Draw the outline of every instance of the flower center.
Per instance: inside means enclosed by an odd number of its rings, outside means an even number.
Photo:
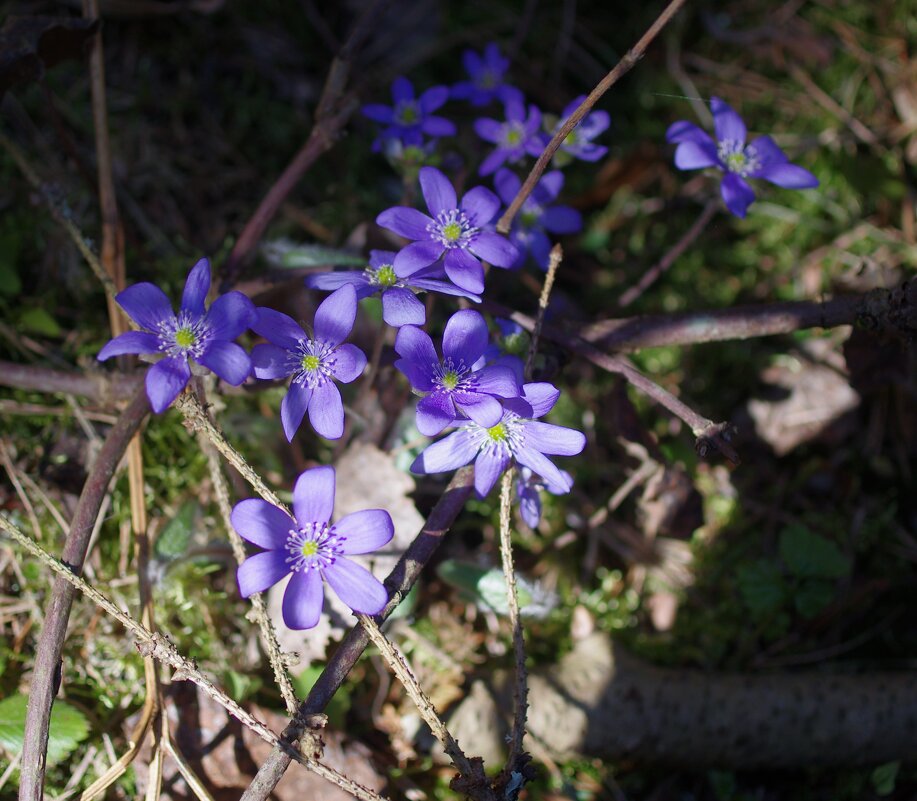
[[[499,77],[493,70],[485,69],[477,77],[476,83],[479,88],[487,90],[495,88],[498,83]]]
[[[563,142],[564,146],[577,146],[580,142],[580,135],[578,130],[574,128],[565,138]]]
[[[337,533],[334,527],[325,522],[312,521],[301,524],[296,528],[292,528],[288,532],[285,548],[288,554],[286,561],[290,566],[291,571],[296,572],[304,570],[323,569],[333,564],[343,551],[343,546],[346,538]]]
[[[724,140],[719,142],[717,147],[719,160],[724,164],[727,171],[746,177],[757,171],[760,165],[760,160],[756,148],[751,145],[745,146],[737,140]]]
[[[501,443],[506,441],[508,437],[507,427],[501,422],[491,427],[486,430],[488,436],[494,443]]]
[[[532,228],[538,224],[543,213],[542,209],[532,204],[526,204],[521,211],[519,215],[519,224],[524,228]]]
[[[465,248],[476,236],[478,229],[472,226],[465,213],[459,209],[453,209],[448,211],[441,211],[433,222],[429,223],[426,227],[432,239],[437,240],[448,249],[457,248]]]
[[[503,146],[509,148],[518,148],[523,144],[526,138],[526,132],[523,124],[520,122],[505,122],[502,133]]]
[[[402,102],[397,108],[395,115],[397,121],[401,124],[406,126],[416,124],[420,116],[416,103],[412,101]]]
[[[298,351],[291,352],[294,360],[293,369],[294,374],[293,383],[301,383],[310,389],[314,389],[324,384],[332,378],[335,361],[335,348],[327,343],[313,340],[301,340],[298,344]]]
[[[466,374],[470,373],[470,368],[461,359],[457,365],[453,361],[451,357],[448,357],[440,364],[434,366],[434,371],[436,375],[434,382],[447,392],[451,392],[465,383]],[[468,389],[472,385],[468,384],[463,388]]]
[[[473,422],[466,426],[466,430],[470,433],[479,450],[498,454],[503,457],[513,458],[516,452],[524,445],[525,436],[520,417],[513,412],[505,411],[502,420],[491,428],[485,428]]]
[[[203,354],[212,335],[204,316],[197,317],[186,311],[181,311],[177,316],[161,321],[158,326],[159,350],[171,357],[180,356],[189,356],[196,358]]]

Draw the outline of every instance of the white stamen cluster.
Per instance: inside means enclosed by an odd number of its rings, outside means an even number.
[[[495,453],[505,457],[513,458],[515,454],[525,443],[525,434],[521,418],[515,413],[506,411],[498,424],[489,428],[483,427],[473,422],[464,427],[469,432],[479,452]]]
[[[718,142],[717,153],[720,162],[724,164],[727,170],[742,177],[746,177],[758,170],[760,166],[760,158],[755,147],[751,145],[743,146],[743,143],[737,140],[728,139]]]
[[[477,234],[479,229],[473,226],[465,213],[459,209],[439,212],[433,222],[427,224],[426,229],[430,234],[432,239],[439,241],[446,249],[464,248],[472,241]]]
[[[471,389],[471,384],[463,386],[465,376],[472,370],[461,358],[456,366],[451,357],[447,357],[442,363],[435,363],[432,365],[434,376],[434,383],[446,392],[450,392],[456,389]]]
[[[321,523],[312,521],[300,525],[300,528],[289,529],[285,547],[289,555],[286,560],[289,564],[292,572],[298,572],[303,570],[324,569],[334,564],[338,556],[343,553],[343,544],[346,538],[337,533],[333,526],[329,526],[327,522]]]
[[[292,383],[304,384],[310,389],[315,389],[333,378],[333,367],[335,363],[335,347],[325,342],[312,340],[300,340],[297,351],[290,351],[294,375]]]
[[[205,316],[198,316],[182,309],[177,316],[173,316],[163,320],[158,324],[159,350],[171,357],[180,356],[200,357],[205,352],[212,333]]]

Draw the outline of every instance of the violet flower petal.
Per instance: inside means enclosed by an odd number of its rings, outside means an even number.
[[[394,537],[394,528],[392,518],[387,511],[380,509],[369,509],[349,514],[337,522],[333,527],[336,533],[346,538],[341,546],[342,553],[349,555],[365,554],[377,550],[388,543]]]
[[[715,143],[709,134],[701,128],[695,124],[685,120],[681,120],[671,124],[666,133],[666,140],[670,143],[679,143],[685,141],[693,141],[700,144],[710,144],[715,146]]]
[[[682,141],[676,148],[674,161],[677,168],[684,170],[702,169],[708,167],[717,166],[721,164],[716,147],[713,143],[701,143],[693,141]]]
[[[493,220],[501,206],[499,197],[492,191],[482,186],[477,186],[468,191],[463,197],[461,203],[461,210],[465,213],[473,227],[480,228]]]
[[[429,335],[418,327],[411,325],[400,327],[395,342],[395,350],[402,358],[396,362],[396,367],[408,377],[413,387],[422,392],[431,392],[434,386],[432,380],[440,361]]]
[[[474,121],[473,127],[475,132],[481,139],[494,144],[500,143],[502,132],[502,124],[495,120],[490,118],[480,118]]]
[[[393,263],[394,270],[399,278],[404,278],[432,264],[442,255],[444,247],[441,243],[430,239],[423,241],[416,241],[403,248],[396,256]]]
[[[364,271],[336,271],[316,273],[305,276],[304,283],[309,288],[327,291],[333,291],[347,284],[354,286],[359,300],[372,294],[377,289],[369,283]]]
[[[419,180],[423,196],[430,212],[434,217],[444,211],[450,211],[457,208],[457,198],[453,185],[440,170],[433,167],[422,167],[419,171]],[[412,237],[418,239],[422,237]]]
[[[819,185],[818,179],[809,171],[799,166],[789,163],[775,163],[760,169],[754,177],[761,178],[783,188],[794,189],[805,189],[814,188]]]
[[[745,180],[735,173],[727,173],[724,177],[721,184],[721,194],[726,205],[730,212],[736,216],[742,218],[746,216],[747,208],[755,199],[754,191]]]
[[[489,333],[486,322],[481,314],[474,310],[467,309],[456,312],[447,322],[443,335],[442,346],[443,357],[447,359],[451,358],[455,364],[462,362],[470,366],[479,358],[487,346],[489,339]]]
[[[560,396],[560,390],[548,382],[533,382],[524,385],[522,389],[522,397],[531,407],[532,411],[531,416],[537,418],[544,416],[553,408]]]
[[[272,343],[287,350],[297,350],[300,341],[308,339],[304,330],[290,317],[283,313],[267,307],[257,307],[257,319],[251,327],[254,332],[267,339]]]
[[[287,439],[291,442],[301,424],[312,397],[312,390],[299,381],[291,384],[287,393],[282,401],[280,410],[282,426]]]
[[[306,569],[301,571],[294,572],[285,590],[282,605],[282,615],[285,625],[292,630],[301,630],[313,628],[318,622],[320,618],[324,599],[324,591],[320,571],[315,569]]]
[[[333,513],[335,493],[335,471],[333,467],[327,466],[321,466],[304,471],[298,478],[293,490],[293,504],[296,521],[301,525],[311,522],[323,524],[329,522]]]
[[[317,433],[327,439],[338,439],[342,436],[344,428],[344,411],[340,393],[336,385],[330,380],[314,388],[312,398],[307,410],[310,422]]]
[[[353,381],[363,373],[368,360],[362,350],[353,344],[346,343],[339,346],[335,351],[334,356],[335,360],[332,369],[335,380],[345,384]]]
[[[158,414],[163,412],[183,390],[189,381],[191,373],[186,357],[182,356],[166,357],[153,365],[146,374],[145,383],[147,395],[153,411]]]
[[[483,293],[484,288],[484,273],[482,263],[465,249],[455,248],[448,251],[444,259],[444,265],[447,275],[458,287],[477,294]]]
[[[208,368],[223,380],[234,386],[240,386],[252,372],[252,362],[247,352],[239,344],[218,339],[210,342],[205,352],[195,359],[198,363]]]
[[[366,117],[372,120],[387,125],[394,123],[394,108],[381,104],[375,103],[364,105],[361,109],[361,113]]]
[[[586,444],[586,439],[582,432],[569,428],[542,422],[526,421],[523,425],[526,445],[530,445],[542,453],[552,455],[573,456],[582,452]]]
[[[425,118],[421,124],[421,131],[431,137],[442,137],[455,136],[458,131],[454,123],[446,118],[438,116],[430,116]]]
[[[454,402],[471,420],[484,428],[490,428],[498,424],[503,416],[503,407],[497,399],[489,395],[462,391],[458,390],[453,393]]]
[[[290,571],[290,566],[287,560],[287,551],[282,550],[269,550],[249,556],[245,560],[237,569],[237,581],[240,593],[243,598],[247,598],[256,593],[263,592],[284,578]]]
[[[383,584],[365,568],[346,558],[339,558],[323,569],[323,574],[328,583],[340,599],[355,612],[370,615],[374,615],[382,611],[388,601],[388,594]]]
[[[481,393],[503,398],[519,397],[521,389],[513,369],[506,366],[493,364],[482,368],[475,373],[475,391]]]
[[[253,349],[251,353],[253,372],[256,378],[269,380],[283,378],[295,371],[295,365],[291,363],[290,353],[287,349],[271,344],[258,344]]]
[[[170,301],[163,291],[152,283],[142,282],[128,287],[116,295],[115,299],[129,317],[144,329],[156,330],[161,322],[174,317]]]
[[[205,311],[205,302],[211,283],[211,273],[210,264],[208,258],[202,258],[194,266],[188,274],[183,291],[180,308],[184,311],[188,311],[197,316],[203,315]]]
[[[212,338],[224,340],[233,340],[257,322],[258,314],[251,300],[240,292],[236,291],[231,291],[217,298],[210,307],[207,313],[207,318]]]
[[[745,124],[741,117],[724,101],[717,97],[712,97],[710,105],[714,118],[715,135],[718,142],[731,141],[744,145],[746,140],[747,132]]]
[[[425,306],[411,290],[401,287],[391,287],[382,294],[383,321],[388,325],[397,328],[408,324],[419,326],[425,324]],[[436,282],[430,281],[429,284],[437,283],[446,286],[443,282]],[[437,287],[433,291],[445,291]]]
[[[396,206],[385,210],[377,216],[376,222],[379,226],[390,230],[408,239],[415,240],[428,240],[430,236],[427,226],[433,223],[432,218],[416,209],[408,207]]]
[[[431,114],[445,104],[449,98],[449,89],[445,86],[435,86],[428,89],[422,93],[418,101],[420,107],[424,114],[428,115]]]
[[[498,233],[490,231],[481,231],[470,243],[469,248],[475,255],[497,267],[511,267],[519,256],[519,250],[507,239]]]
[[[233,509],[230,516],[233,527],[242,538],[265,549],[283,549],[289,531],[295,525],[290,516],[272,504],[259,498],[250,498],[238,502]]]
[[[540,222],[546,230],[556,234],[571,234],[579,232],[582,228],[582,217],[579,211],[569,206],[553,206],[545,209]]]
[[[355,289],[350,285],[345,285],[332,293],[317,307],[314,319],[314,331],[316,339],[330,345],[338,346],[348,337],[354,325],[357,309],[357,303]]]
[[[454,421],[456,417],[456,411],[450,394],[442,391],[436,391],[419,400],[417,405],[415,422],[420,433],[429,437],[436,436]]]
[[[509,465],[511,461],[510,457],[496,450],[482,450],[476,458],[475,463],[474,483],[476,492],[483,498],[490,492],[494,485]]]
[[[104,361],[111,357],[126,354],[146,354],[159,352],[160,339],[157,335],[143,331],[128,331],[109,341],[100,351],[97,357],[98,361]]]
[[[479,446],[468,431],[460,429],[433,443],[420,453],[410,467],[410,471],[417,474],[430,474],[450,471],[466,465],[472,462],[479,450]]]
[[[516,449],[515,455],[517,463],[528,467],[551,483],[559,487],[563,486],[567,492],[572,488],[571,484],[566,482],[562,473],[548,458],[527,443]]]

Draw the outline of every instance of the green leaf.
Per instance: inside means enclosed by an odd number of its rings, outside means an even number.
[[[802,582],[794,595],[794,601],[797,611],[805,618],[813,618],[825,609],[835,597],[835,588],[830,581],[815,579],[810,579]]]
[[[743,600],[751,613],[757,617],[763,617],[779,609],[784,601],[786,590],[784,580],[778,566],[771,561],[762,559],[752,563],[740,565],[737,571],[738,588]]]
[[[62,761],[77,748],[80,742],[88,736],[89,730],[88,722],[82,712],[63,701],[57,700],[52,707],[48,742],[47,765],[52,766]],[[28,697],[22,694],[16,694],[0,702],[0,747],[10,755],[16,755],[22,750]]]
[[[191,538],[196,517],[199,506],[195,501],[186,501],[181,507],[178,512],[166,525],[156,540],[154,548],[155,555],[161,559],[171,561],[183,555],[186,551]]]
[[[23,311],[19,316],[19,325],[25,332],[48,337],[60,337],[62,332],[59,325],[56,321],[48,312],[41,308],[31,308]]]
[[[233,670],[229,670],[224,673],[224,681],[228,688],[229,694],[235,701],[240,702],[250,697],[261,688],[263,682],[259,676],[248,676]]]
[[[876,794],[882,797],[890,795],[895,790],[897,776],[900,768],[900,762],[891,762],[876,767],[872,772],[871,779]]]
[[[364,267],[368,264],[366,257],[349,252],[316,245],[302,245],[287,251],[281,256],[281,266],[288,268],[293,268],[319,266],[331,266],[338,265]]]
[[[851,568],[850,560],[834,542],[815,533],[803,525],[792,525],[781,531],[779,542],[779,552],[782,559],[792,573],[801,578],[813,578],[836,579],[848,575]]]
[[[351,701],[344,688],[340,688],[335,694],[325,709],[329,722],[334,728],[343,729],[346,722],[346,714],[351,706]],[[324,669],[323,665],[319,664],[310,666],[299,674],[292,677],[292,683],[298,698],[306,698]]]

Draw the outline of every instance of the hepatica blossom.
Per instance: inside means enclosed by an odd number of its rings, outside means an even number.
[[[395,273],[400,279],[411,276],[442,258],[446,274],[459,288],[479,295],[484,288],[482,259],[498,267],[510,268],[519,256],[516,247],[501,235],[483,228],[493,219],[500,207],[499,198],[486,187],[476,187],[465,193],[459,205],[454,188],[442,172],[433,167],[422,167],[419,172],[421,190],[431,216],[409,207],[393,207],[381,213],[375,221],[381,226],[414,241],[397,253],[393,262]]]
[[[384,141],[388,139],[399,139],[406,145],[421,146],[423,135],[433,137],[454,136],[456,132],[455,124],[446,118],[432,114],[449,99],[449,89],[445,86],[433,86],[416,99],[413,85],[406,77],[399,77],[393,82],[391,90],[394,105],[370,104],[363,106],[362,111],[363,115],[386,126],[373,146],[374,151],[381,149]]]
[[[521,91],[504,82],[504,76],[509,66],[509,59],[501,55],[498,45],[490,42],[481,54],[471,50],[465,50],[462,57],[463,64],[470,80],[457,83],[452,88],[451,94],[454,99],[469,101],[473,106],[484,106],[496,99],[506,101],[512,98],[521,99]]]
[[[517,398],[520,393],[519,383],[513,371],[507,367],[494,365],[475,369],[474,365],[487,349],[489,335],[486,322],[480,313],[473,310],[462,310],[453,315],[447,323],[442,342],[443,358],[439,359],[430,336],[415,326],[406,326],[400,329],[394,346],[401,358],[394,364],[409,380],[415,389],[426,394],[418,403],[416,420],[419,431],[426,436],[435,436],[463,414],[485,427],[497,425],[503,416],[503,407],[498,399]]]
[[[525,201],[515,219],[510,234],[510,241],[516,245],[520,252],[517,267],[524,263],[526,251],[530,252],[537,264],[545,271],[548,267],[551,243],[547,234],[571,234],[582,230],[582,218],[578,211],[569,206],[551,205],[563,187],[564,177],[562,172],[556,170],[545,174]],[[521,187],[521,180],[511,170],[503,168],[498,171],[494,179],[495,187],[500,198],[507,206],[512,202]]]
[[[567,481],[567,485],[554,485],[534,474],[530,468],[522,467],[516,482],[516,486],[520,515],[525,523],[532,529],[537,529],[541,518],[542,509],[541,492],[545,490],[555,495],[564,494],[569,491],[564,487],[572,485],[572,477],[564,470],[559,471]]]
[[[512,96],[507,101],[504,109],[506,121],[502,122],[489,118],[478,118],[474,124],[474,129],[478,136],[486,141],[496,145],[495,150],[485,158],[479,169],[479,175],[489,175],[506,162],[517,163],[527,155],[535,157],[540,155],[544,147],[545,143],[539,131],[541,123],[541,113],[534,104],[529,106],[527,111],[521,96]]]
[[[424,474],[450,471],[474,462],[474,482],[477,493],[482,497],[487,495],[502,473],[514,462],[533,471],[558,491],[569,492],[572,485],[570,477],[562,472],[548,459],[546,455],[577,455],[585,448],[585,437],[580,431],[537,421],[552,409],[560,394],[553,385],[546,383],[531,383],[524,385],[522,399],[505,400],[502,418],[496,425],[485,427],[472,421],[466,424],[456,420],[459,429],[429,446],[420,454],[411,466],[411,472]]]
[[[580,122],[578,126],[563,140],[555,157],[555,162],[561,167],[572,158],[593,162],[602,158],[607,152],[607,147],[595,144],[592,140],[607,130],[610,124],[610,117],[607,112],[600,110],[589,112]],[[558,131],[584,100],[585,94],[575,99],[565,107],[559,120],[553,130]]]
[[[670,126],[666,135],[668,142],[676,143],[675,164],[679,169],[686,170],[714,167],[725,173],[721,185],[721,193],[728,210],[737,217],[744,218],[748,207],[755,199],[755,193],[745,178],[761,178],[784,188],[799,189],[815,188],[819,182],[811,172],[791,163],[770,136],[759,136],[746,145],[747,131],[744,121],[726,102],[714,96],[711,100],[716,140],[696,125],[687,121],[677,121]]]
[[[389,542],[395,533],[389,512],[379,509],[365,510],[348,515],[334,524],[329,523],[333,512],[335,489],[335,471],[330,465],[305,471],[297,480],[293,493],[294,518],[262,499],[246,499],[235,505],[230,520],[240,536],[265,550],[247,558],[238,570],[237,576],[240,593],[244,597],[266,590],[291,573],[291,578],[284,592],[282,610],[283,622],[291,629],[310,629],[319,622],[324,600],[323,577],[343,602],[355,612],[372,615],[381,612],[389,598],[384,586],[366,569],[345,557],[375,551]]]
[[[277,379],[293,375],[289,390],[281,405],[281,421],[287,438],[291,442],[307,410],[312,425],[318,434],[329,439],[338,439],[343,435],[344,413],[341,395],[334,382],[349,383],[361,375],[366,364],[365,354],[353,344],[342,344],[349,335],[355,322],[357,304],[356,293],[353,286],[345,285],[334,292],[318,306],[314,320],[314,334],[308,335],[289,315],[267,308],[259,308],[252,329],[271,343],[257,345],[252,352],[255,376],[262,379]]]
[[[147,372],[145,383],[146,392],[153,412],[162,413],[185,388],[191,376],[190,359],[211,370],[228,383],[239,386],[251,373],[252,363],[247,353],[232,341],[253,325],[256,315],[254,306],[246,296],[234,291],[217,298],[208,310],[204,305],[210,286],[210,265],[208,259],[201,259],[191,270],[186,281],[178,314],[174,314],[170,301],[160,288],[146,282],[132,285],[118,294],[115,299],[124,310],[143,330],[126,332],[113,339],[102,348],[97,357],[100,361],[122,354],[163,355]]]
[[[427,291],[465,297],[480,303],[480,297],[457,287],[447,279],[441,266],[433,265],[402,279],[396,275],[394,267],[395,252],[372,250],[367,268],[361,271],[341,271],[313,274],[305,278],[306,286],[321,290],[335,290],[345,285],[352,285],[359,300],[381,292],[384,323],[397,328],[406,324],[421,325],[425,324],[425,306],[416,296],[417,293]]]

